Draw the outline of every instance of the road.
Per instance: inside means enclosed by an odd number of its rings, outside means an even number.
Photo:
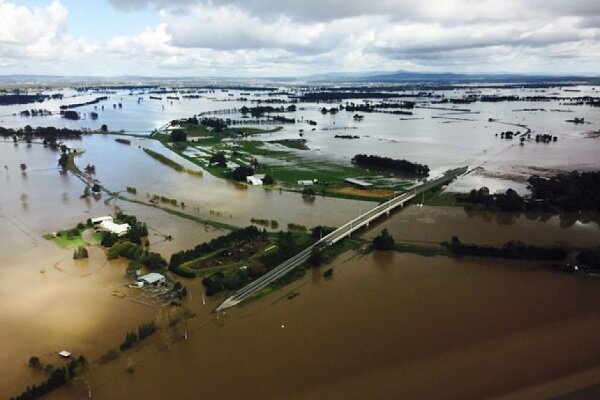
[[[412,199],[418,195],[430,189],[444,184],[449,182],[458,176],[463,174],[467,171],[467,167],[462,167],[448,171],[441,176],[435,179],[417,186],[402,194],[370,210],[345,224],[273,269],[237,291],[214,310],[219,312],[232,307],[247,299],[273,282],[279,279],[306,261],[315,249],[320,249],[333,244],[348,236],[353,232],[365,226],[368,226],[370,222],[380,217],[384,214],[388,215],[393,210],[398,207],[402,207],[404,203]]]

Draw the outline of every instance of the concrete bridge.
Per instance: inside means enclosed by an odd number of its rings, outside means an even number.
[[[414,198],[418,195],[432,188],[446,184],[458,176],[463,174],[467,171],[467,167],[463,167],[447,171],[441,176],[435,179],[417,186],[402,194],[370,210],[345,224],[302,251],[293,257],[287,260],[262,276],[253,281],[233,294],[214,310],[218,312],[234,306],[247,299],[271,283],[279,279],[294,269],[306,262],[314,250],[320,250],[341,240],[351,235],[351,233],[363,227],[368,227],[370,222],[379,218],[384,215],[389,215],[391,211],[402,206],[408,201]]]

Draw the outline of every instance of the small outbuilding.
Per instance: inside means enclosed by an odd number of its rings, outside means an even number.
[[[258,186],[263,185],[263,178],[266,176],[263,174],[260,175],[256,174],[257,175],[247,176],[246,180],[247,182],[248,183],[254,186]]]
[[[310,180],[298,180],[297,183],[300,186],[312,186],[318,183],[318,181],[317,179],[314,179]]]
[[[137,279],[138,283],[140,283],[144,286],[155,286],[164,285],[166,281],[165,276],[159,273],[153,272],[142,276]]]
[[[91,221],[94,226],[98,226],[99,225],[103,222],[108,221],[113,222],[113,217],[111,216],[100,216],[102,217],[91,218]]]

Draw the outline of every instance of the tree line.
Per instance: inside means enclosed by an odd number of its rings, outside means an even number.
[[[46,127],[38,127],[34,128],[27,124],[23,129],[16,129],[0,127],[0,136],[4,137],[30,138],[61,139],[80,139],[83,132],[80,130],[75,130],[66,128]]]
[[[487,187],[472,190],[469,194],[459,196],[457,200],[479,206],[485,209],[505,211],[524,211],[557,213],[562,212],[600,212],[600,172],[585,172],[581,173],[574,171],[570,173],[563,173],[547,178],[534,175],[528,179],[528,188],[532,194],[525,196],[521,196],[512,189],[508,189],[505,193],[490,193]]]
[[[550,247],[544,247],[540,246],[528,245],[522,242],[512,240],[500,247],[484,246],[473,244],[463,244],[458,237],[454,236],[450,242],[442,243],[453,255],[464,255],[484,257],[504,258],[530,260],[550,260],[554,261],[566,259],[567,251],[563,248],[554,246]]]
[[[390,171],[413,176],[420,177],[425,177],[429,175],[429,168],[427,165],[415,163],[401,159],[395,159],[373,155],[357,154],[352,159],[352,163],[364,168],[370,168]]]
[[[245,228],[235,230],[225,235],[213,239],[208,242],[203,243],[196,246],[192,249],[179,251],[171,256],[169,263],[169,270],[180,274],[179,266],[184,263],[196,259],[225,247],[229,247],[244,241],[257,238],[266,233],[251,225]]]
[[[74,377],[86,368],[88,364],[86,359],[82,356],[78,358],[70,361],[66,366],[58,368],[53,368],[51,365],[51,372],[49,377],[38,385],[28,386],[26,390],[16,397],[11,397],[11,400],[28,400],[37,399],[42,397],[53,390],[63,386],[70,382]],[[32,363],[32,359],[37,359],[37,357],[33,357],[30,361],[30,366],[35,367],[34,363]]]

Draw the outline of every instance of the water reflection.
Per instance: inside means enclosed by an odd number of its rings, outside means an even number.
[[[515,224],[519,218],[523,217],[530,221],[535,221],[543,223],[547,223],[553,219],[557,219],[559,228],[566,229],[572,228],[578,222],[584,225],[590,224],[600,229],[600,214],[594,213],[566,213],[556,214],[540,212],[505,212],[495,211],[473,210],[466,207],[464,209],[465,215],[469,218],[476,218],[481,219],[486,222],[494,222],[499,225],[505,225],[509,226]]]
[[[508,226],[514,224],[521,215],[521,213],[515,212],[500,212],[480,210],[471,210],[465,207],[465,215],[469,218],[479,218],[487,222],[491,222],[493,221],[499,225],[503,225]]]

